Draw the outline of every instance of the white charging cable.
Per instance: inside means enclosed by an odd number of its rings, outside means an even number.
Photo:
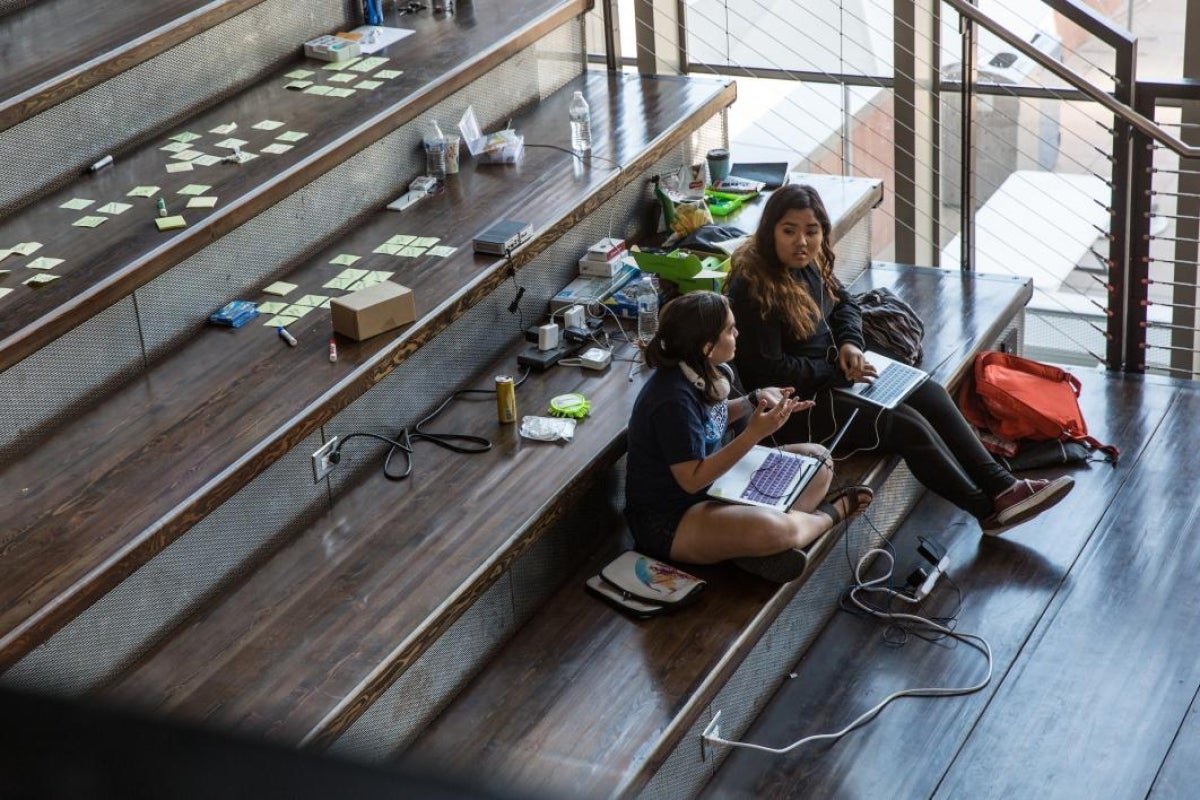
[[[810,735],[782,748],[773,748],[762,745],[724,739],[716,733],[719,711],[702,735],[703,742],[712,745],[720,745],[782,755],[809,743],[820,741],[835,741],[872,720],[891,702],[902,697],[943,697],[967,695],[980,691],[990,683],[993,672],[993,660],[989,643],[981,636],[954,630],[927,618],[914,614],[883,612],[863,602],[856,596],[859,591],[895,591],[879,585],[891,579],[894,562],[894,556],[886,549],[872,549],[862,556],[855,571],[856,585],[849,595],[852,602],[866,613],[881,619],[911,623],[923,626],[935,632],[963,641],[984,654],[987,662],[986,676],[978,683],[963,687],[930,687],[901,690],[891,694],[837,732]],[[870,581],[863,581],[861,573],[869,559],[876,555],[887,556],[888,564],[884,575]]]

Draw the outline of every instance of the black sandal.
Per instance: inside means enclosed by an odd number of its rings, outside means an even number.
[[[870,486],[860,485],[850,485],[842,488],[828,495],[822,503],[814,511],[825,514],[833,520],[833,527],[853,518],[864,511],[873,499],[874,493]],[[848,513],[844,517],[838,505],[840,500],[853,498],[855,502],[851,505]]]

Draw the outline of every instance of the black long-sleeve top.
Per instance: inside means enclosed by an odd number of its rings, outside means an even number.
[[[790,270],[791,278],[801,282],[820,306],[825,322],[819,323],[816,332],[806,340],[798,339],[776,314],[764,320],[760,306],[749,297],[746,281],[738,276],[732,279],[727,289],[738,332],[735,365],[747,390],[766,386],[794,387],[800,397],[810,397],[823,388],[847,383],[837,364],[838,347],[849,342],[865,350],[859,307],[844,289],[839,287],[837,301],[831,300],[825,290],[816,266],[810,265],[803,268]]]

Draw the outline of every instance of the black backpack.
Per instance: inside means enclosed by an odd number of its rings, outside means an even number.
[[[861,310],[862,332],[867,348],[911,365],[917,364],[921,360],[924,324],[912,307],[886,288],[877,288],[852,297]]]

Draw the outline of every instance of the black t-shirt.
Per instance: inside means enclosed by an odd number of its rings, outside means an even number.
[[[723,401],[709,406],[704,400],[702,392],[690,383],[678,368],[657,368],[638,394],[627,431],[626,503],[630,512],[684,509],[707,498],[704,490],[692,495],[681,488],[670,470],[671,465],[707,458],[719,448],[728,420],[727,406]]]

